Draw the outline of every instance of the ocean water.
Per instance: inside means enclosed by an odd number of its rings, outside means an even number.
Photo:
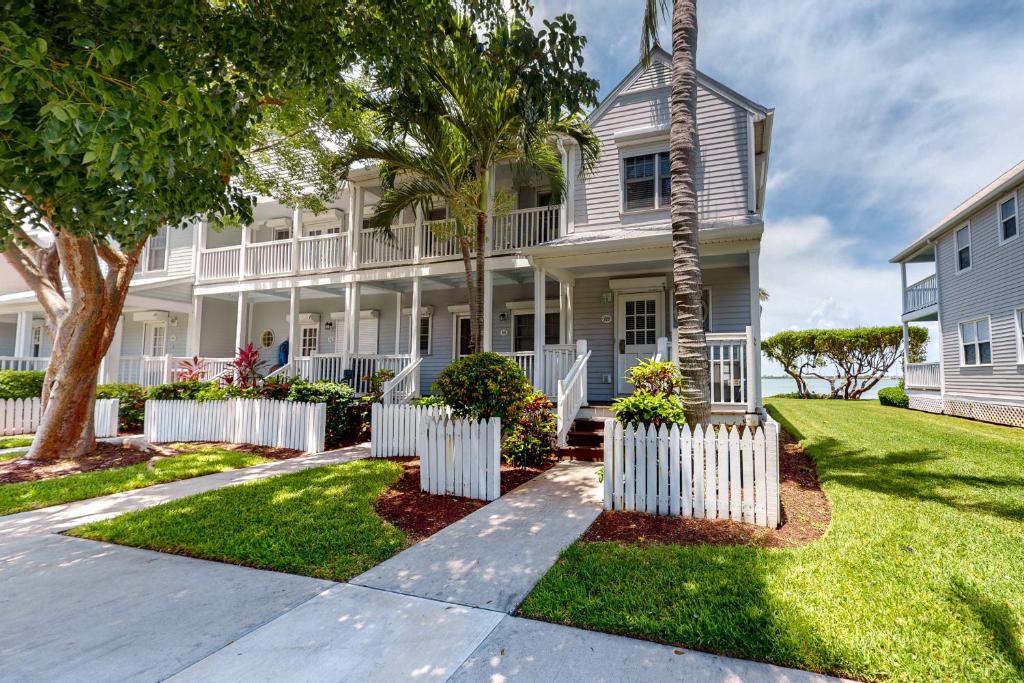
[[[762,382],[763,397],[768,397],[780,394],[792,393],[797,391],[796,383],[791,377],[763,377]],[[875,399],[879,389],[898,385],[898,379],[883,379],[870,390],[863,395],[863,399]],[[827,394],[829,390],[827,381],[814,378],[808,378],[807,383],[811,392]]]

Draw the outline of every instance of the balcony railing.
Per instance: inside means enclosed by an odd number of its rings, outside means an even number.
[[[425,259],[436,259],[461,258],[461,251],[454,230],[454,220],[449,219],[425,222],[422,227],[421,248],[421,257]]]
[[[906,368],[905,384],[907,388],[920,389],[933,389],[937,390],[941,388],[941,376],[940,363],[936,362],[928,363],[908,364]]]
[[[348,243],[348,235],[338,233],[319,236],[300,238],[299,243],[299,268],[304,272],[338,270],[344,267]]]
[[[292,240],[288,239],[249,244],[246,248],[246,277],[265,275],[278,275],[292,272]]]
[[[757,348],[753,338],[752,329],[748,326],[745,333],[706,333],[708,359],[710,364],[711,395],[712,403],[733,406],[746,405],[749,411],[756,407],[749,380],[749,371],[755,365],[754,354]],[[664,337],[658,339],[655,360],[670,360],[674,363],[678,363],[678,351],[675,338],[670,339]]]
[[[908,286],[904,294],[904,313],[909,313],[923,309],[934,305],[938,303],[938,292],[937,279],[936,275],[931,275],[909,286]]]
[[[405,224],[392,227],[391,236],[386,236],[373,229],[363,229],[360,233],[360,246],[359,251],[360,263],[364,265],[379,265],[399,263],[413,260],[414,253],[416,224]]]
[[[224,247],[202,250],[199,256],[199,279],[203,281],[209,281],[229,279],[237,279],[239,275],[241,246]]]
[[[516,252],[524,248],[552,240],[559,236],[560,210],[558,206],[549,206],[516,210],[495,219],[492,234],[492,253],[499,254]]]

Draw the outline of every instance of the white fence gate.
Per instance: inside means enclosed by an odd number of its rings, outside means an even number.
[[[217,401],[152,400],[145,402],[145,439],[151,443],[203,441],[242,443],[294,449],[312,453],[324,450],[326,422],[326,404],[257,399],[237,398]]]
[[[0,401],[0,434],[5,436],[31,434],[37,430],[41,415],[41,401],[38,397],[30,399],[8,399]],[[97,399],[95,403],[94,418],[95,436],[99,438],[114,437],[118,434],[119,399]]]
[[[639,511],[662,515],[671,515],[712,519],[725,519],[775,528],[780,521],[778,424],[770,421],[757,428],[699,426],[691,433],[689,427],[623,426],[610,418],[605,424],[604,477],[604,505],[606,509]]]
[[[500,496],[500,467],[501,461],[500,420],[496,418],[478,421],[451,418],[448,409],[377,403],[371,407],[371,457],[397,457],[414,456],[420,458],[421,490],[436,494],[454,495],[485,500],[493,500]]]

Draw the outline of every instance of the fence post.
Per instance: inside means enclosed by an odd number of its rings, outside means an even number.
[[[745,395],[748,415],[756,412],[756,399],[754,387],[759,378],[754,377],[754,370],[756,366],[756,353],[760,351],[755,348],[752,327],[748,325],[745,329],[746,339],[746,348],[745,375],[743,381],[743,388]]]
[[[779,473],[779,425],[770,419],[764,425],[766,437],[766,494],[768,507],[767,512],[767,527],[776,528],[779,523],[780,512]]]
[[[488,495],[487,500],[492,501],[500,497],[500,483],[501,445],[500,436],[501,432],[500,419],[496,417],[492,417],[488,421],[487,429],[489,433],[488,440],[489,449],[488,454],[489,461],[488,466]]]
[[[168,354],[164,356],[163,373],[163,383],[167,384],[171,382],[171,372],[172,356]]]
[[[613,419],[609,418],[605,420],[604,433],[605,433],[604,444],[604,502],[603,506],[605,510],[612,510],[612,483],[615,473],[615,464],[613,461],[613,451],[615,442],[614,423]]]

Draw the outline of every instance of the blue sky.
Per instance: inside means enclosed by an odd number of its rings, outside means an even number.
[[[762,257],[762,284],[772,294],[762,320],[766,335],[786,328],[896,323],[899,311],[899,273],[887,259],[974,192],[1024,157],[1024,0],[703,0],[699,5],[698,68],[776,112]],[[605,95],[638,60],[642,0],[544,0],[537,3],[538,18],[571,11],[588,40],[586,68],[600,80]]]

